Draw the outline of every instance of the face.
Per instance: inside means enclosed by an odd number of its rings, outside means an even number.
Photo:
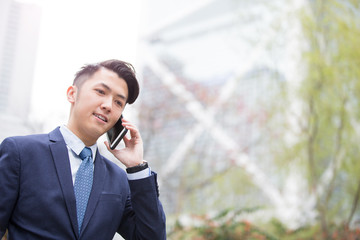
[[[88,146],[95,144],[98,138],[106,132],[116,123],[125,107],[128,96],[128,90],[127,85],[124,79],[118,77],[116,73],[104,68],[101,68],[90,78],[85,81],[80,88],[76,86],[70,86],[67,92],[68,101],[71,103],[71,109],[69,121],[67,127],[74,133]]]

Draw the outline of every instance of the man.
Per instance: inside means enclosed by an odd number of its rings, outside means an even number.
[[[97,64],[85,66],[76,74],[73,85],[67,89],[67,98],[71,105],[68,123],[46,134],[7,138],[0,144],[0,238],[8,231],[8,239],[22,240],[27,239],[58,239],[111,240],[116,231],[126,239],[166,239],[165,224],[165,215],[158,197],[158,190],[155,173],[151,172],[143,158],[143,144],[138,129],[124,118],[123,125],[130,133],[130,138],[124,137],[125,148],[110,150],[108,142],[104,142],[110,152],[127,167],[127,173],[113,163],[106,159],[98,152],[96,143],[99,137],[108,131],[119,119],[127,103],[134,103],[139,93],[139,87],[133,68],[130,64],[117,60],[109,60]]]

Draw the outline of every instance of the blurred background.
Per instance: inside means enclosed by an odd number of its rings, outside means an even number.
[[[359,144],[360,140],[360,2],[356,0],[173,0],[132,0],[62,0],[0,0],[0,106],[1,112],[0,141],[9,136],[48,132],[67,121],[69,105],[66,99],[66,88],[71,85],[75,73],[84,64],[115,58],[130,62],[135,66],[141,87],[140,99],[125,110],[124,115],[139,126],[144,142],[145,158],[159,175],[160,195],[167,217],[167,239],[360,239],[360,212],[359,208],[360,182]],[[99,140],[100,151],[115,162],[102,143],[105,137]],[[114,239],[122,239],[117,234]]]

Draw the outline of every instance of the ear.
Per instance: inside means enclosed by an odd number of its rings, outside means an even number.
[[[73,85],[71,86],[67,89],[67,98],[70,103],[75,103],[77,93],[77,89],[78,90],[76,86]]]

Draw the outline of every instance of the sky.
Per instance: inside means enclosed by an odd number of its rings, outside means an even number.
[[[115,58],[130,62],[136,67],[139,27],[142,9],[141,0],[133,0],[129,1],[121,0],[22,0],[20,1],[39,5],[42,9],[41,23],[32,96],[31,120],[40,123],[44,123],[44,131],[50,131],[61,123],[66,123],[70,106],[66,99],[66,90],[71,85],[75,73],[85,64]]]

